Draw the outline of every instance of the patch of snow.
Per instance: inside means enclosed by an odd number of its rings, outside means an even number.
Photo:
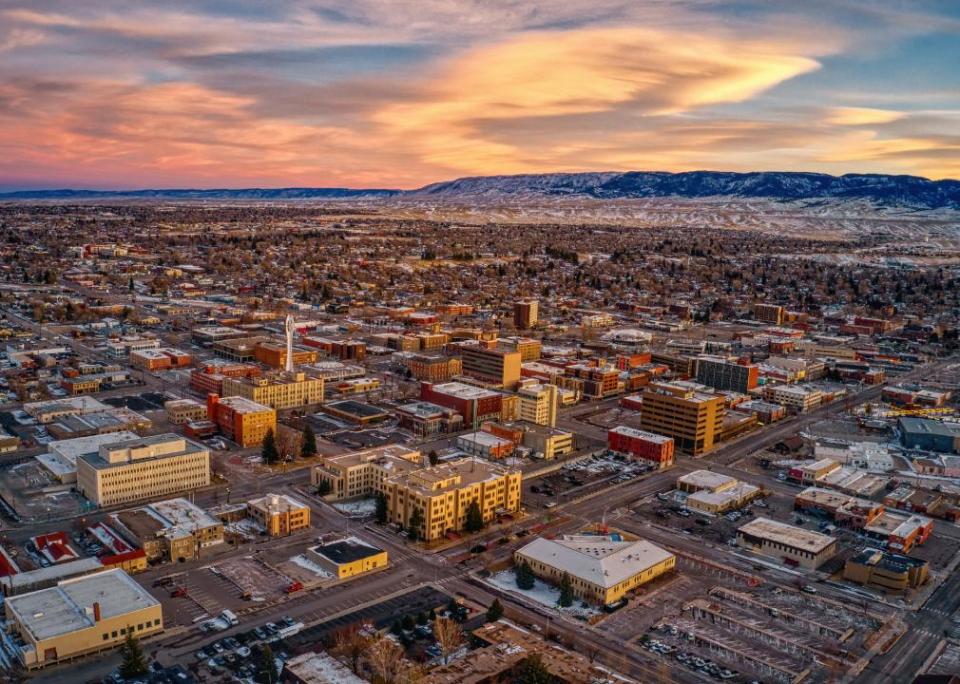
[[[534,587],[528,591],[518,588],[513,570],[505,570],[491,576],[485,581],[501,590],[514,592],[543,605],[550,607],[564,614],[576,616],[590,617],[601,613],[594,605],[584,608],[580,599],[575,597],[572,605],[564,608],[559,607],[558,603],[560,595],[560,589],[537,578],[534,582]]]
[[[364,517],[376,515],[376,499],[372,498],[358,500],[333,503],[334,508],[348,516],[353,517]]]
[[[321,578],[333,578],[332,574],[305,556],[303,555],[297,555],[290,559],[291,562]]]

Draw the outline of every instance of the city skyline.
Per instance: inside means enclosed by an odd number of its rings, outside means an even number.
[[[255,8],[232,2],[190,2],[129,8],[100,0],[79,6],[64,2],[7,3],[0,13],[0,190],[60,187],[94,188],[343,186],[408,188],[467,175],[621,170],[753,170],[904,173],[940,178],[960,176],[960,79],[951,67],[960,59],[960,12],[948,3],[805,3],[801,10],[784,3],[645,2],[545,3],[534,8],[519,2],[350,3],[290,2]]]

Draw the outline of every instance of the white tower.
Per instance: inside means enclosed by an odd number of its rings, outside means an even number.
[[[293,339],[295,327],[294,326],[294,319],[292,315],[287,315],[285,321],[286,343],[286,355],[285,372],[292,373],[294,369],[293,356]]]

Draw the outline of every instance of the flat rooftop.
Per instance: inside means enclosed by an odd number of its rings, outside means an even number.
[[[348,538],[312,547],[311,550],[338,565],[349,563],[383,553],[382,549],[368,544],[356,537],[348,537]]]
[[[476,400],[492,398],[502,395],[501,393],[464,383],[454,381],[432,385],[431,389],[432,391],[453,396],[465,400]]]
[[[411,472],[394,476],[391,480],[419,490],[425,493],[433,494],[445,492],[471,484],[501,477],[508,473],[509,469],[500,467],[482,459],[472,458],[463,458],[444,463],[440,465],[424,468],[420,468]],[[446,481],[455,480],[455,482],[447,485],[436,486]]]
[[[423,419],[438,418],[455,413],[453,410],[430,402],[422,401],[417,401],[397,407],[394,411],[408,414]]]
[[[48,445],[48,450],[62,459],[74,464],[77,458],[85,454],[96,454],[101,446],[115,444],[132,442],[141,439],[139,435],[129,431],[121,431],[112,433],[82,437],[64,440],[51,441]]]
[[[670,437],[626,426],[618,426],[611,429],[610,432],[626,436],[631,438],[642,439],[657,444],[663,444],[674,440]]]
[[[818,553],[828,548],[835,543],[835,539],[830,536],[766,518],[761,517],[744,524],[739,528],[738,533],[748,535],[789,547],[815,553]]]
[[[704,469],[700,469],[689,473],[678,478],[677,482],[702,490],[709,490],[714,491],[723,487],[731,485],[737,481],[736,478],[723,474]]]
[[[352,400],[343,400],[325,404],[323,408],[331,408],[336,411],[362,417],[371,417],[383,415],[387,415],[387,411],[379,407]]]

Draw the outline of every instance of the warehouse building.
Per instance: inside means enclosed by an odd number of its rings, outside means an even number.
[[[109,570],[62,582],[55,587],[7,598],[4,603],[9,636],[24,667],[32,669],[48,666],[73,658],[114,648],[124,642],[128,634],[140,638],[161,632],[164,628],[161,604],[122,570]]]
[[[388,563],[388,555],[385,550],[375,547],[353,536],[329,540],[307,549],[307,557],[315,562],[338,579],[343,579],[386,567]]]
[[[514,552],[514,563],[527,563],[537,576],[557,585],[565,574],[570,577],[574,594],[585,601],[605,605],[617,602],[629,592],[674,569],[676,560],[674,555],[644,540],[626,541],[617,536],[581,535],[565,535],[556,539],[538,538]]]
[[[710,515],[718,515],[730,510],[740,508],[761,494],[760,488],[740,481],[732,477],[706,470],[697,470],[677,478],[677,489],[690,494],[685,501],[688,508]]]
[[[946,423],[941,421],[912,417],[902,417],[897,420],[901,442],[906,448],[919,449],[944,453],[960,453],[960,425]]]

